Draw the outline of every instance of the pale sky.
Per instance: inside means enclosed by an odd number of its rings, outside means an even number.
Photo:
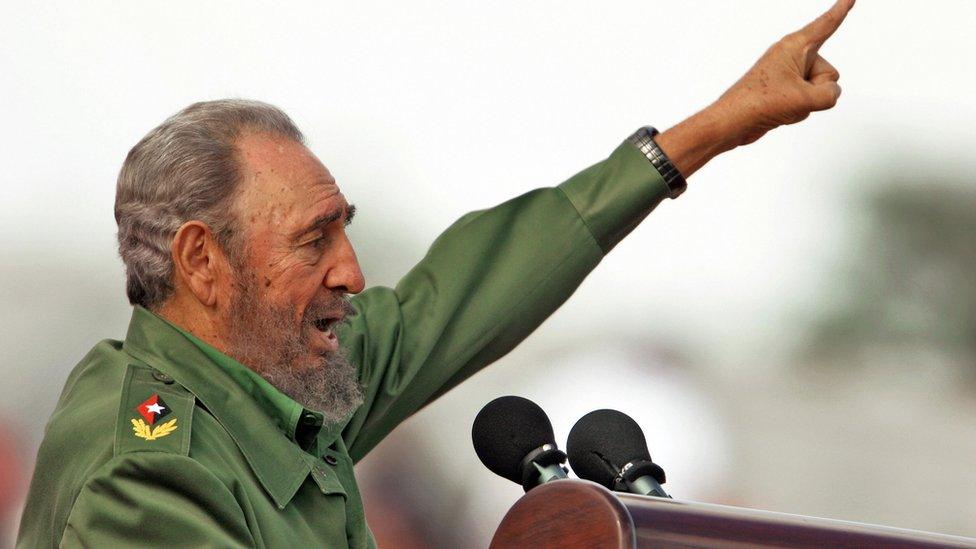
[[[464,212],[489,206],[536,187],[553,185],[605,156],[636,127],[651,123],[662,130],[717,98],[776,38],[802,25],[828,6],[828,2],[620,2],[598,7],[590,2],[495,2],[490,10],[471,3],[191,3],[5,3],[0,9],[5,48],[0,53],[0,113],[8,128],[0,150],[5,168],[0,193],[0,250],[6,259],[0,300],[8,367],[18,380],[31,375],[21,364],[46,333],[72,331],[78,319],[58,318],[59,304],[71,303],[82,288],[98,298],[106,328],[92,331],[115,337],[127,319],[112,216],[115,177],[127,149],[160,120],[192,101],[229,96],[259,98],[279,105],[295,118],[346,194],[362,211],[353,232],[370,284],[391,285],[419,257],[437,234]],[[703,335],[703,345],[753,347],[785,300],[800,300],[820,276],[824,263],[843,251],[845,210],[872,168],[899,155],[972,163],[975,77],[961,58],[970,48],[976,5],[964,1],[931,3],[925,11],[912,2],[862,0],[822,52],[840,71],[844,94],[836,109],[771,133],[757,144],[725,154],[691,178],[689,191],[677,201],[667,201],[601,265],[573,299],[580,326],[591,323],[582,310],[613,312],[628,329],[664,320],[673,330]],[[68,362],[46,366],[66,373]]]

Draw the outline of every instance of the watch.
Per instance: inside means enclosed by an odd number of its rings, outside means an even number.
[[[669,191],[670,198],[675,199],[687,189],[687,182],[678,170],[653,139],[660,132],[652,126],[647,126],[638,130],[628,139],[650,162],[662,177]]]

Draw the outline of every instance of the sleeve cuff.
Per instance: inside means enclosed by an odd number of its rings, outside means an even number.
[[[607,159],[584,170],[558,186],[564,192],[579,214],[605,255],[627,235],[664,199],[670,196],[670,191],[663,178],[634,145],[627,140],[616,148]]]

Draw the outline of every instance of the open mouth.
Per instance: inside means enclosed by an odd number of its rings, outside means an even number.
[[[330,318],[321,318],[314,321],[314,325],[319,331],[324,332],[331,332],[334,326],[338,321],[338,319]]]
[[[312,323],[320,334],[322,339],[319,344],[324,345],[323,349],[333,351],[338,350],[338,339],[334,331],[334,327],[342,320],[338,318],[319,318]]]

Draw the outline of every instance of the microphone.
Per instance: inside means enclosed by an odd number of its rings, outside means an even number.
[[[486,404],[475,418],[472,429],[472,438],[475,450],[482,463],[491,471],[522,486],[526,492],[539,485],[554,480],[567,478],[567,470],[561,465],[566,462],[567,455],[558,449],[550,420],[544,411],[534,402],[518,396],[502,396]]]
[[[624,492],[670,498],[661,485],[666,481],[664,470],[652,461],[642,429],[632,418],[617,410],[603,409],[588,413],[578,420],[570,432],[567,443],[568,458],[573,470],[579,477],[596,482],[612,490]]]

